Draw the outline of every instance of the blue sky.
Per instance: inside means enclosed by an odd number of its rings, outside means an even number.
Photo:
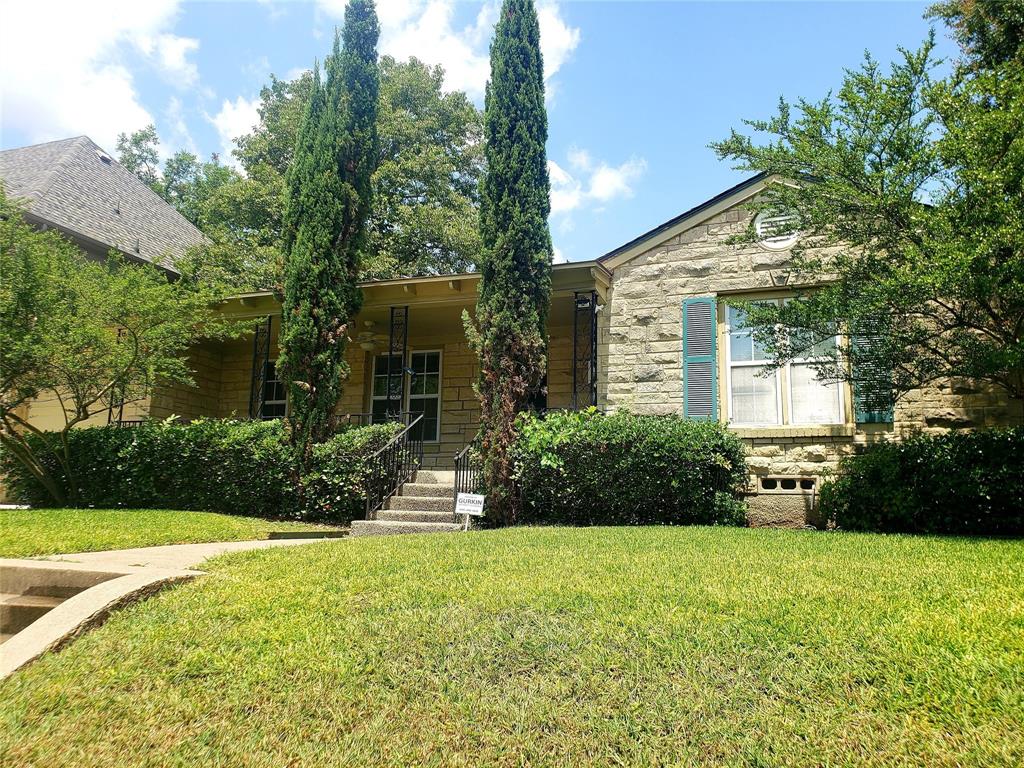
[[[925,2],[788,2],[553,2],[539,2],[548,87],[549,157],[553,187],[552,235],[559,259],[578,260],[596,257],[743,179],[706,147],[744,119],[770,116],[780,95],[818,99],[841,82],[843,68],[857,66],[866,48],[882,61],[892,60],[899,45],[914,47],[926,36]],[[154,122],[167,152],[186,147],[202,155],[230,153],[232,138],[251,126],[260,87],[272,73],[288,77],[328,52],[332,27],[340,20],[345,0],[309,2],[183,2],[176,0],[35,1],[4,4],[0,13],[0,146],[6,148],[85,133],[112,152],[116,134]],[[446,66],[448,87],[465,90],[480,104],[487,73],[487,48],[496,15],[496,4],[447,0],[377,0],[382,24],[382,51],[403,59],[411,55]],[[951,57],[956,50],[940,28],[940,55]]]

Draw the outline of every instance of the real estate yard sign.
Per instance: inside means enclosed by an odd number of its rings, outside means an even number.
[[[457,496],[456,507],[455,511],[457,515],[465,515],[465,528],[468,529],[470,516],[482,516],[485,496],[480,494],[460,493]]]

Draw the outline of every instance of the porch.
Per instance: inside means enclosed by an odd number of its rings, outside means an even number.
[[[462,274],[364,283],[364,305],[349,331],[348,361],[350,374],[338,404],[338,414],[363,421],[382,420],[401,412],[420,414],[425,468],[451,469],[454,456],[476,436],[480,410],[473,388],[478,376],[478,363],[465,338],[463,312],[473,318],[480,275]],[[286,389],[276,370],[281,306],[270,292],[236,296],[225,303],[222,311],[253,322],[254,333],[247,338],[196,349],[191,356],[197,387],[164,389],[153,394],[150,416],[279,418],[287,413]],[[549,321],[549,357],[546,395],[535,404],[539,408],[584,408],[597,403],[597,325],[600,300],[591,262],[555,266]]]

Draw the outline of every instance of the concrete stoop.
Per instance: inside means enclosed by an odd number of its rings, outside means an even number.
[[[372,536],[420,533],[442,533],[463,531],[464,525],[454,518],[454,471],[419,470],[412,481],[404,484],[397,495],[390,498],[383,509],[379,510],[373,520],[356,520],[351,523],[350,536]]]

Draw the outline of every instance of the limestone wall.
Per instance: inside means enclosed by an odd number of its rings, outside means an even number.
[[[789,251],[772,251],[755,244],[735,246],[726,242],[729,236],[744,230],[751,214],[739,205],[659,244],[615,269],[601,330],[602,406],[609,410],[624,408],[638,412],[659,414],[682,413],[682,301],[695,296],[725,297],[745,293],[760,296],[784,295],[786,287],[778,284],[789,257]],[[845,391],[845,424],[737,429],[750,452],[751,491],[758,487],[758,478],[767,475],[819,475],[836,467],[838,459],[870,441],[896,439],[911,432],[942,430],[951,427],[992,426],[1021,418],[998,393],[959,382],[943,382],[926,390],[910,392],[896,405],[894,425],[854,425],[851,393]],[[719,414],[727,414],[724,370],[725,310],[720,301],[718,318]]]
[[[189,364],[193,372],[194,386],[179,385],[155,387],[150,403],[149,414],[152,418],[163,419],[173,415],[186,420],[191,420],[202,417],[217,417],[220,413],[219,403],[223,361],[223,350],[220,344],[210,344],[195,347],[189,354]]]

